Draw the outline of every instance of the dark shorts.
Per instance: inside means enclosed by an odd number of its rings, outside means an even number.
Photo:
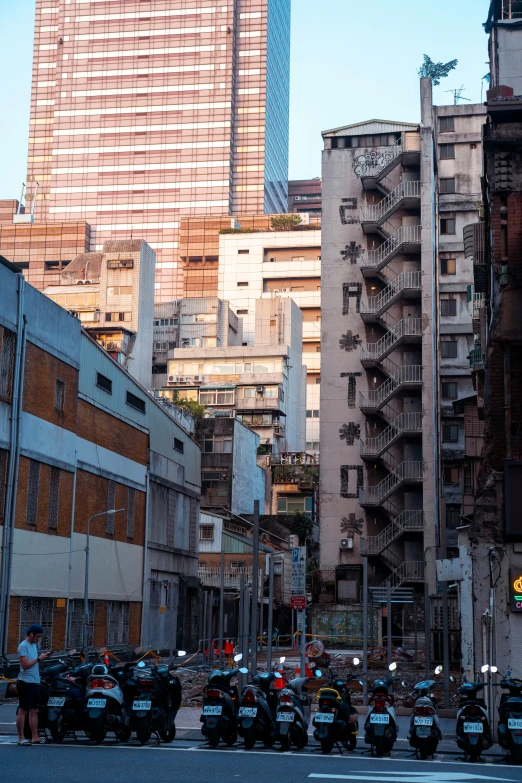
[[[38,708],[39,704],[39,697],[40,687],[38,683],[33,683],[17,680],[17,688],[19,699],[19,708],[25,711]]]

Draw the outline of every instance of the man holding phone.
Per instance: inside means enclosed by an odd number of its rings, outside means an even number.
[[[47,659],[52,652],[39,653],[37,646],[43,633],[43,627],[34,623],[26,630],[26,639],[20,643],[17,651],[20,664],[20,670],[17,681],[17,689],[19,696],[19,707],[16,722],[18,734],[18,745],[41,744],[38,732],[38,713],[40,680],[39,667],[39,662]],[[32,734],[32,742],[24,738],[24,725],[27,712],[29,712],[29,723]]]

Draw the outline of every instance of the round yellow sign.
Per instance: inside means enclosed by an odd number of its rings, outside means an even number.
[[[522,593],[522,577],[518,577],[513,583],[513,587],[516,592],[518,593]]]

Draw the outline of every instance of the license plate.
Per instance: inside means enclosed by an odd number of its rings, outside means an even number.
[[[147,700],[135,700],[133,703],[133,707],[132,709],[136,711],[147,711],[151,709],[152,703],[151,701]]]
[[[239,717],[256,717],[257,713],[257,708],[240,707],[239,712],[239,714],[238,712]]]
[[[370,718],[370,723],[377,724],[388,724],[390,719],[388,714],[377,714],[371,713]]]
[[[522,729],[522,719],[518,719],[508,718],[508,729]]]
[[[90,698],[87,703],[87,708],[104,708],[106,704],[106,700],[102,699],[100,699]]]
[[[315,719],[318,722],[332,723],[334,721],[334,717],[335,717],[334,713],[316,713]]]
[[[203,709],[203,714],[206,715],[214,715],[218,716],[222,714],[222,707],[220,706],[205,706]]]
[[[290,712],[279,712],[276,716],[276,720],[282,722],[293,722],[294,720],[294,713]]]
[[[433,724],[433,718],[431,717],[421,717],[415,716],[414,719],[414,725],[419,726],[432,726]]]
[[[474,723],[468,722],[464,722],[464,733],[483,733],[483,724],[480,722]]]
[[[64,706],[65,702],[65,697],[51,697],[48,699],[47,706],[50,707],[60,707]]]

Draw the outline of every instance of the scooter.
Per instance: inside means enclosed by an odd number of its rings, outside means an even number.
[[[237,741],[238,725],[239,696],[237,685],[231,685],[231,681],[239,673],[247,673],[246,669],[231,668],[233,669],[215,670],[210,673],[203,695],[203,713],[199,719],[203,724],[201,731],[207,739],[210,747],[217,747],[221,738],[227,745],[231,746]],[[239,662],[242,658],[242,654],[234,655],[234,661]]]
[[[415,700],[410,721],[410,732],[408,738],[411,746],[415,749],[423,761],[430,755],[433,756],[442,737],[437,707],[437,701],[432,688],[444,684],[440,681],[432,680],[422,680],[412,687]],[[438,666],[435,670],[436,675],[442,673],[442,667]],[[410,683],[402,681],[403,687],[408,687]]]
[[[308,727],[310,722],[311,708],[310,696],[307,689],[307,678],[299,677],[288,682],[286,687],[279,692],[276,715],[277,734],[283,751],[290,751],[292,743],[301,750],[308,744]]]
[[[367,717],[365,723],[365,742],[371,746],[371,751],[376,753],[378,757],[382,757],[385,753],[390,753],[396,740],[398,731],[396,713],[395,714],[393,691],[394,674],[397,669],[397,662],[392,662],[388,668],[393,673],[391,677],[385,680],[375,680],[369,691],[369,703]],[[362,685],[368,684],[363,680],[359,680]]]
[[[501,746],[509,751],[511,761],[515,764],[522,764],[522,679],[512,678],[509,669],[506,675],[497,685],[508,692],[502,694],[499,708],[498,741]],[[490,669],[491,673],[498,670],[493,665]]]
[[[265,747],[272,747],[276,741],[277,735],[276,713],[278,702],[278,692],[275,688],[275,681],[281,678],[280,673],[271,671],[257,674],[250,683],[242,690],[241,701],[238,713],[238,733],[244,739],[245,749],[251,749],[257,741],[262,741]],[[280,664],[284,663],[285,658],[280,658]]]
[[[123,667],[110,669],[104,664],[95,664],[90,675],[87,680],[86,691],[87,702],[86,706],[84,730],[87,737],[97,743],[102,743],[108,730],[112,730],[119,741],[127,741],[131,734],[129,713],[124,703],[124,697],[123,688],[130,671],[136,665],[132,663],[126,663]]]
[[[68,733],[73,734],[77,731],[84,730],[86,697],[86,684],[92,670],[92,665],[85,663],[73,668],[52,680],[47,705],[47,726],[54,742],[62,742]],[[68,655],[73,656],[76,650],[70,650]]]
[[[472,763],[480,758],[481,753],[492,745],[492,739],[487,710],[484,699],[478,697],[478,692],[484,688],[484,683],[479,681],[470,683],[465,679],[458,690],[460,697],[456,724],[457,744],[465,753]],[[489,668],[486,664],[482,669],[482,673],[487,672]]]
[[[353,675],[353,671],[348,675],[346,682],[335,677],[334,671],[330,670],[330,685],[320,689],[318,693],[319,708],[313,720],[313,724],[316,728],[314,732],[314,737],[321,745],[322,753],[330,753],[335,743],[339,749],[339,741],[347,750],[355,750],[358,732],[358,712],[351,702],[352,691],[347,684]],[[354,667],[358,666],[360,662],[359,658],[353,658]]]
[[[45,736],[46,732],[47,722],[48,700],[52,692],[54,679],[64,673],[68,667],[64,660],[48,665],[42,669],[39,693],[38,716],[38,734]],[[29,724],[29,712],[27,712],[24,724],[24,738],[32,740],[32,731]],[[19,695],[14,684],[7,695],[14,696]]]
[[[137,738],[142,745],[148,742],[153,731],[165,742],[170,743],[175,737],[176,732],[175,723],[175,718],[181,704],[182,690],[179,678],[166,666],[148,666],[141,660],[135,667],[134,672],[136,685],[134,690],[130,721],[131,730],[136,732]],[[185,656],[185,651],[180,651],[176,654],[180,657]]]

